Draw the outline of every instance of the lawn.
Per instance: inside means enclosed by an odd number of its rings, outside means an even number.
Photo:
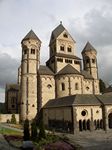
[[[7,135],[21,135],[22,137],[23,133],[12,129],[4,128],[6,127],[1,127],[0,130],[0,134]]]

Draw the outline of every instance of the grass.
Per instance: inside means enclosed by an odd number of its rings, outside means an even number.
[[[0,134],[7,135],[18,135],[22,136],[24,134],[22,132],[16,131],[12,129],[8,129],[8,128],[3,127],[1,128],[0,129]]]

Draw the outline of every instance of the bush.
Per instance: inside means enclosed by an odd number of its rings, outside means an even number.
[[[31,125],[31,139],[35,141],[37,137],[37,126],[35,120],[34,120]]]
[[[8,118],[6,122],[9,123],[10,123],[10,120]]]
[[[16,121],[15,114],[12,114],[11,121],[12,124],[16,124]]]
[[[42,120],[41,119],[39,126],[39,139],[40,141],[43,137],[43,139],[47,137],[46,136],[44,125]]]
[[[24,141],[30,140],[30,136],[29,127],[29,120],[27,118],[24,123],[24,136],[23,137]]]

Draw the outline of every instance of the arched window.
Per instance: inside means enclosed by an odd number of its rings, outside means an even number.
[[[83,127],[82,120],[79,120],[79,131],[82,131],[83,129]]]
[[[96,120],[94,120],[94,125],[96,131],[97,128],[97,124]]]
[[[90,130],[90,120],[88,118],[87,123],[87,130]]]
[[[78,83],[75,83],[75,90],[78,90],[79,88],[79,87]]]
[[[64,51],[65,47],[64,49],[64,45],[61,45],[60,48],[61,51]]]
[[[31,49],[31,54],[35,54],[35,49]]]
[[[68,36],[66,32],[65,34],[64,32],[63,37],[68,38]]]
[[[86,63],[90,63],[90,60],[88,59],[86,59]]]
[[[61,84],[62,88],[62,91],[66,90],[65,89],[65,84],[63,83]]]
[[[70,45],[67,49],[68,52],[72,52],[72,47]]]
[[[25,49],[24,52],[24,54],[27,54],[27,49]]]
[[[92,59],[92,63],[95,63],[95,59]]]
[[[87,125],[86,120],[83,120],[83,130],[87,130]]]
[[[97,123],[97,129],[101,128],[100,127],[100,122],[98,118]]]
[[[100,123],[100,128],[103,129],[103,120],[101,118]]]
[[[53,85],[49,84],[47,86],[48,89],[52,88],[52,86]]]

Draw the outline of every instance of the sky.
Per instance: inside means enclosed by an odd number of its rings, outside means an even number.
[[[77,56],[81,57],[81,52],[88,40],[95,48],[97,50],[99,71],[99,77],[104,80],[107,85],[112,83],[112,24],[112,0],[53,0],[0,0],[0,101],[4,103],[5,97],[5,88],[6,84],[13,83],[17,83],[17,78],[18,68],[21,62],[21,51],[22,53],[21,45],[21,41],[25,36],[31,29],[35,32],[42,42],[41,51],[41,64],[45,64],[49,56],[49,42],[51,33],[55,27],[59,25],[60,21],[62,21],[64,27],[66,28],[77,43],[76,54]]]

